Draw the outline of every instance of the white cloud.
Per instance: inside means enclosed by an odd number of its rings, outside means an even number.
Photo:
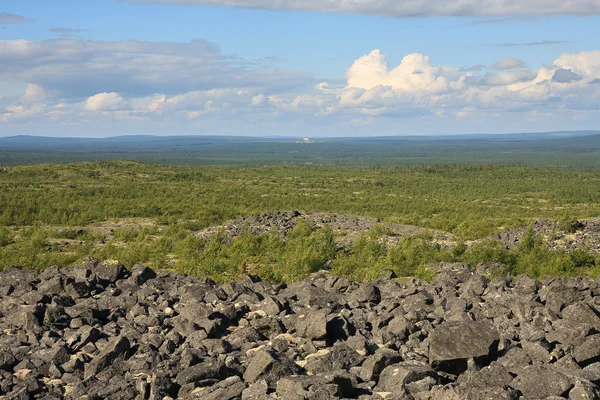
[[[223,54],[209,42],[199,41],[186,44],[138,42],[98,42],[75,39],[62,39],[42,42],[18,41],[0,41],[0,82],[23,85],[23,94],[0,97],[0,124],[17,124],[76,126],[80,124],[102,126],[112,121],[118,130],[125,124],[135,123],[142,132],[164,133],[186,124],[223,126],[224,121],[235,121],[243,127],[252,125],[257,119],[277,121],[286,126],[312,124],[322,127],[337,123],[359,129],[365,123],[376,129],[382,120],[461,121],[482,122],[490,118],[529,121],[549,113],[566,121],[598,111],[600,100],[600,85],[590,83],[600,81],[600,51],[563,54],[536,69],[529,69],[514,59],[503,59],[496,64],[498,71],[486,73],[479,68],[458,68],[437,64],[433,57],[418,53],[408,54],[396,65],[391,65],[378,49],[358,58],[347,68],[345,80],[315,80],[309,74],[280,70]]]
[[[501,60],[491,66],[493,68],[499,70],[507,70],[524,67],[525,63],[521,60],[514,58],[509,57]]]
[[[424,113],[438,116],[447,115],[450,111],[459,118],[475,117],[477,110],[495,110],[500,113],[540,109],[575,110],[583,108],[597,107],[600,88],[587,84],[600,76],[600,52],[583,52],[576,54],[563,54],[550,65],[542,67],[537,71],[526,68],[509,69],[477,77],[471,72],[432,64],[427,56],[420,54],[412,54],[405,57],[399,65],[390,68],[385,58],[377,49],[357,59],[347,72],[347,86],[338,93],[339,105],[343,111],[371,115],[388,115],[393,116]],[[521,64],[513,60],[500,63],[500,67],[517,66]]]
[[[267,66],[257,69],[254,62],[241,59],[236,56],[222,54],[218,47],[204,40],[195,40],[188,43],[130,41],[92,41],[73,38],[62,38],[44,41],[10,40],[0,41],[0,81],[34,83],[47,89],[54,90],[71,97],[85,97],[104,92],[116,92],[129,96],[151,96],[157,93],[174,94],[197,90],[207,90],[216,88],[267,87],[289,88],[312,83],[311,75]]]
[[[265,95],[261,93],[253,97],[252,96],[251,104],[255,106],[257,106],[262,105],[266,103],[267,99]]]
[[[356,60],[346,73],[348,84],[351,87],[369,90],[377,86],[387,86],[400,91],[414,92],[417,90],[432,93],[440,92],[448,89],[449,81],[457,79],[460,73],[457,69],[445,67],[433,67],[428,57],[419,53],[406,55],[400,64],[391,70],[388,67],[387,61],[378,49]]]
[[[38,85],[34,84],[29,84],[26,89],[24,96],[23,95],[23,100],[27,102],[42,102],[47,98],[47,93],[45,89]]]
[[[247,8],[345,13],[351,13],[392,17],[456,16],[505,16],[528,15],[559,15],[563,14],[580,15],[595,15],[600,14],[600,0],[530,0],[526,1],[506,0],[414,0],[410,1],[388,0],[330,0],[326,1],[310,0],[163,0],[126,0],[131,2],[144,3],[179,4],[205,6],[222,6]]]
[[[483,85],[498,86],[506,86],[514,84],[520,82],[525,82],[533,80],[538,76],[537,72],[532,70],[526,69],[518,69],[520,70],[509,71],[505,71],[497,73],[486,73],[482,81]]]
[[[123,98],[117,93],[113,92],[109,93],[105,92],[104,93],[100,93],[93,96],[89,97],[86,101],[84,108],[89,111],[112,111],[117,110],[125,106],[125,102]]]

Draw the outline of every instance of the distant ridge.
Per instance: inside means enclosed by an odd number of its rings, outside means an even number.
[[[576,137],[583,137],[595,135],[600,135],[600,130],[582,130],[580,131],[557,131],[522,133],[499,133],[494,134],[484,133],[454,134],[420,135],[401,135],[367,136],[317,137],[310,138],[316,140],[353,140],[368,141],[391,140],[438,140],[461,139],[477,139],[500,140],[512,139],[533,140]],[[204,140],[235,141],[296,140],[302,138],[298,136],[247,136],[225,135],[175,135],[171,136],[153,135],[123,135],[102,137],[98,138],[77,137],[44,136],[26,135],[16,135],[12,136],[0,136],[0,142],[25,142],[34,140],[38,142],[43,141],[49,142],[70,141],[88,141],[97,143],[102,141],[123,142],[158,141],[181,140],[199,139]]]
[[[0,138],[0,166],[48,163],[67,163],[83,161],[118,160],[132,160],[151,163],[177,165],[263,166],[267,165],[342,166],[354,167],[459,164],[472,164],[533,165],[566,168],[600,169],[600,130],[528,133],[444,135],[432,136],[392,136],[325,138],[307,136],[309,140],[305,141],[298,137],[290,138],[232,136],[165,136],[143,135],[118,136],[103,138],[80,138],[31,136],[25,135]]]

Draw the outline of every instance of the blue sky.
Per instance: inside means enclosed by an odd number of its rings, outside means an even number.
[[[411,2],[410,10],[397,1],[381,0],[376,11],[367,0],[349,1],[236,0],[60,1],[25,0],[18,2],[0,2],[0,135],[29,134],[60,136],[105,136],[125,134],[257,134],[257,122],[263,120],[263,135],[331,136],[543,131],[558,129],[597,129],[600,121],[600,3],[596,0],[558,1],[554,0],[514,1],[423,0]]]

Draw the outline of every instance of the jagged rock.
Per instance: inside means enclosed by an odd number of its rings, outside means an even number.
[[[297,325],[296,334],[300,337],[311,339],[323,339],[327,334],[327,326],[329,319],[329,310],[325,309],[319,309],[311,312],[305,315],[300,315]]]
[[[0,397],[58,399],[174,399],[178,398],[271,400],[277,398],[293,400],[340,399],[517,399],[520,394],[527,398],[598,398],[600,379],[600,338],[596,295],[600,294],[598,283],[584,278],[559,278],[537,281],[524,277],[489,280],[467,264],[436,264],[440,274],[430,283],[413,279],[404,281],[382,280],[372,283],[360,283],[321,272],[288,286],[269,284],[249,275],[225,284],[169,273],[158,273],[138,265],[129,273],[121,264],[87,260],[73,269],[53,267],[41,272],[10,268],[0,273],[0,379]]]
[[[596,400],[600,398],[600,393],[594,385],[585,381],[577,380],[573,388],[569,392],[569,399],[576,400],[574,399],[581,400]]]
[[[551,396],[562,396],[568,392],[573,385],[572,380],[560,372],[552,365],[534,365],[526,367],[521,372],[513,381],[510,386],[520,391],[525,396],[530,399],[545,399]]]
[[[231,400],[239,398],[246,386],[238,376],[232,376],[212,386],[205,388],[200,388],[196,389],[191,392],[191,398],[196,398],[206,400]]]
[[[103,347],[105,348],[86,366],[84,375],[86,379],[90,377],[95,376],[100,372],[115,362],[119,359],[125,359],[127,356],[130,349],[130,341],[125,337],[117,337]]]
[[[226,375],[226,368],[224,363],[212,360],[209,360],[182,370],[177,376],[177,383],[180,385],[196,382],[209,379],[223,379]]]
[[[270,388],[275,388],[278,380],[283,377],[295,374],[301,370],[290,360],[283,356],[281,356],[272,351],[261,350],[251,359],[243,376],[244,380],[249,383],[253,383],[259,380],[265,380]]]
[[[398,353],[389,349],[382,349],[381,351],[367,358],[363,364],[361,370],[360,374],[360,378],[366,381],[374,380],[378,379],[380,373],[388,366],[395,363],[399,362],[401,358]]]
[[[600,361],[600,334],[592,335],[585,339],[585,341],[576,347],[573,352],[573,355],[576,361],[582,366],[586,366],[595,362]]]
[[[431,334],[431,340],[429,350],[429,362],[440,365],[445,364],[444,369],[451,369],[447,372],[460,372],[466,369],[466,363],[469,358],[492,357],[496,351],[498,342],[500,338],[499,334],[495,327],[490,323],[486,321],[466,321],[462,322],[449,322],[435,328]]]
[[[124,265],[118,262],[105,261],[98,264],[94,266],[93,271],[98,278],[100,283],[104,286],[107,286],[108,284],[115,283],[119,279],[124,277],[127,271]]]
[[[157,278],[156,272],[151,269],[141,265],[137,264],[133,266],[131,273],[131,278],[137,285],[141,285],[151,279]]]
[[[4,370],[8,371],[12,369],[13,366],[17,363],[17,359],[14,356],[12,352],[9,348],[1,347],[0,348],[0,370]]]
[[[343,343],[337,343],[331,350],[321,356],[310,357],[304,367],[308,371],[313,374],[324,373],[339,370],[347,370],[362,363],[364,357],[360,356],[355,350]]]
[[[600,317],[597,310],[589,304],[583,302],[579,302],[568,306],[562,312],[563,317],[567,324],[573,327],[583,325],[587,325],[591,326],[598,331],[600,331]]]
[[[376,389],[379,392],[393,392],[400,389],[409,383],[419,381],[428,377],[437,378],[437,375],[433,369],[428,365],[424,363],[413,361],[407,361],[394,364],[388,366],[381,372]]]

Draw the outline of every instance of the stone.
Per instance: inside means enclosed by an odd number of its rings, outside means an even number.
[[[437,378],[436,372],[428,365],[424,363],[415,361],[406,361],[390,365],[384,368],[379,377],[376,389],[377,392],[393,392],[402,388],[407,384],[419,381],[428,377]]]
[[[390,349],[382,349],[382,350],[364,360],[359,377],[365,381],[377,380],[379,378],[379,374],[384,370],[384,368],[392,364],[399,362],[401,358],[400,354]]]
[[[250,384],[260,380],[265,380],[267,384],[270,388],[275,388],[278,380],[286,376],[293,375],[300,372],[298,366],[290,360],[271,351],[265,350],[259,350],[250,361],[243,375],[244,380]]]
[[[600,331],[600,317],[597,310],[589,304],[582,302],[576,303],[565,307],[562,311],[562,316],[569,326],[589,325],[598,331]]]
[[[595,385],[585,381],[577,380],[573,388],[569,392],[569,399],[574,400],[595,400],[600,399],[600,393]]]
[[[573,387],[573,383],[571,379],[559,372],[556,368],[551,365],[542,364],[529,366],[523,369],[519,375],[514,379],[510,386],[520,391],[527,399],[545,399],[551,396],[563,396]]]
[[[227,370],[224,364],[215,360],[208,360],[195,365],[191,366],[182,370],[177,376],[177,382],[179,385],[183,385],[208,379],[224,379],[227,375]]]
[[[0,347],[0,370],[10,371],[12,368],[17,362],[17,360],[14,356],[12,352],[9,348]]]
[[[322,309],[318,310],[313,310],[309,313],[298,319],[296,336],[309,339],[319,339],[324,338],[327,334],[327,324],[329,320],[329,311],[326,309]]]
[[[587,337],[584,342],[577,346],[573,351],[573,355],[578,364],[584,367],[590,364],[600,361],[600,334],[598,334]]]
[[[191,393],[192,398],[197,398],[205,400],[228,400],[239,399],[246,386],[238,376],[231,376],[211,387],[203,388],[199,388]]]
[[[156,272],[149,268],[138,264],[133,266],[131,273],[131,278],[137,285],[141,285],[152,279],[156,278]]]
[[[126,359],[130,349],[130,342],[126,337],[117,337],[107,344],[105,346],[102,350],[90,363],[86,365],[84,376],[86,379],[96,375],[120,359]]]
[[[307,361],[304,367],[306,370],[313,374],[324,373],[339,370],[347,370],[362,363],[364,357],[360,355],[353,349],[345,344],[340,342],[333,346],[331,350],[321,356],[307,357]]]
[[[430,336],[429,355],[429,361],[434,364],[443,365],[443,369],[449,368],[454,372],[459,372],[466,369],[466,362],[468,359],[481,357],[490,358],[494,357],[500,337],[498,332],[492,324],[486,321],[465,321],[463,322],[449,322],[439,326],[434,329]]]
[[[114,283],[118,280],[124,277],[127,271],[124,265],[118,262],[105,261],[98,264],[92,269],[94,273],[98,278],[100,283],[104,286]]]

